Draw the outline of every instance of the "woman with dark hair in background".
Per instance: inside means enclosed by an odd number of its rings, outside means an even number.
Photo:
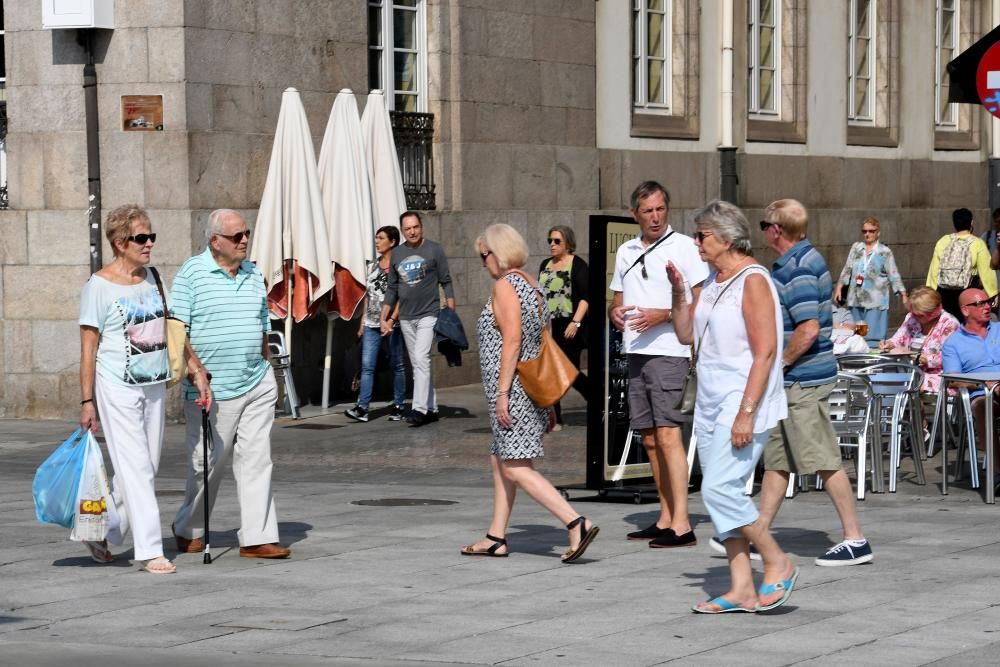
[[[369,418],[369,405],[373,392],[375,370],[383,341],[383,335],[380,328],[380,315],[388,283],[388,271],[392,249],[397,246],[400,240],[399,229],[393,226],[384,226],[376,231],[375,242],[378,259],[370,264],[367,280],[367,289],[362,308],[364,313],[359,326],[358,335],[362,343],[360,384],[357,404],[345,412],[348,417],[360,422],[367,422]],[[399,421],[403,419],[406,384],[402,334],[401,329],[394,329],[387,337],[393,375],[394,407],[389,416],[389,421]],[[398,314],[398,303],[389,318],[394,321]]]
[[[547,239],[550,257],[542,261],[539,270],[539,283],[543,291],[552,317],[551,322],[553,338],[574,365],[579,369],[581,353],[586,345],[586,316],[589,305],[587,299],[589,272],[587,263],[575,254],[576,244],[574,232],[568,226],[556,225],[549,229]],[[586,399],[588,395],[587,377],[581,372],[572,386]],[[561,406],[558,402],[554,405],[556,416],[556,425],[553,430],[560,430],[563,424]]]

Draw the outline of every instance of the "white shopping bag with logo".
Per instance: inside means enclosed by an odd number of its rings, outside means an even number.
[[[75,516],[70,538],[77,541],[101,541],[108,538],[113,544],[120,544],[128,528],[121,502],[111,491],[103,461],[103,456],[99,445],[89,432],[86,436],[83,472],[81,476],[75,510]]]

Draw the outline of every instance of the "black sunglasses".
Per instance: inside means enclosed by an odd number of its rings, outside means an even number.
[[[549,245],[560,245],[562,244],[562,240],[558,238],[548,238],[547,241]]]
[[[979,308],[985,305],[990,305],[991,301],[989,298],[984,300],[980,300],[961,305],[962,307],[966,307]]]
[[[639,262],[641,266],[641,275],[643,279],[648,279],[648,275],[645,263],[645,253],[639,257]]]
[[[232,235],[216,234],[218,236],[225,238],[235,244],[239,244],[245,239],[249,239],[251,234],[249,230],[245,230]]]
[[[713,235],[713,232],[697,231],[694,233],[694,237],[699,243],[703,243],[705,238],[709,236]]]
[[[156,233],[151,233],[147,234],[143,233],[142,234],[132,235],[127,237],[127,240],[134,242],[140,245],[145,245],[149,241],[155,243],[157,237]]]
[[[492,251],[486,250],[488,251],[480,253],[481,258],[484,266],[486,265],[486,261],[489,256],[493,254]]]
[[[760,231],[766,232],[769,227],[774,226],[780,226],[778,223],[770,222],[763,220],[759,222]]]

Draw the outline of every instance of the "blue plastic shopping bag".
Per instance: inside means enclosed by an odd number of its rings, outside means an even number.
[[[79,485],[85,462],[86,449],[85,444],[87,434],[81,437],[82,428],[79,428],[46,459],[37,470],[32,487],[37,519],[41,522],[55,524],[68,528],[73,528]]]

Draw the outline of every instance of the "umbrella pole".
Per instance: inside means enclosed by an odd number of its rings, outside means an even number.
[[[285,339],[286,351],[289,355],[289,362],[291,358],[292,338],[293,308],[293,291],[294,287],[293,270],[293,262],[288,260],[287,283],[287,309],[285,321]]]
[[[329,402],[332,351],[333,329],[333,321],[328,317],[327,324],[323,378],[322,395],[322,412],[327,413]]]

